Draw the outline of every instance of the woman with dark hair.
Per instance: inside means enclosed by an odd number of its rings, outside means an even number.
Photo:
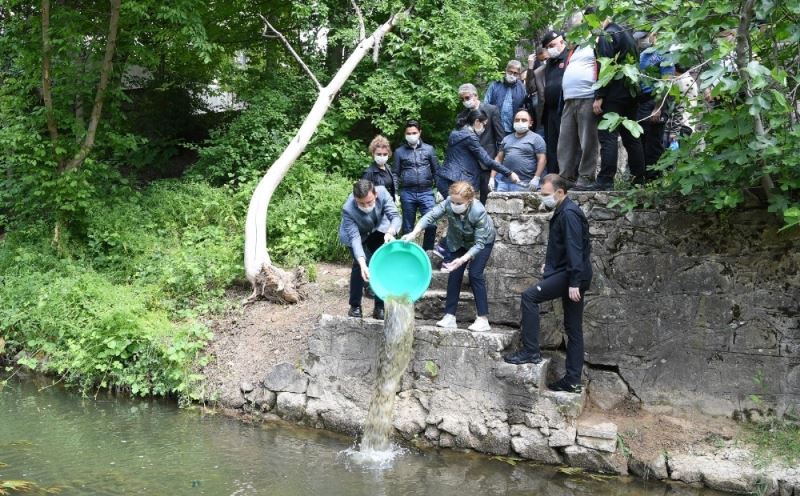
[[[475,109],[458,117],[455,129],[451,133],[449,137],[443,165],[437,170],[436,187],[442,196],[447,197],[450,186],[455,182],[464,181],[470,184],[475,190],[479,190],[480,173],[481,169],[479,164],[503,174],[515,183],[519,181],[519,177],[512,171],[489,156],[479,142],[479,137],[484,131],[488,117],[483,111]]]

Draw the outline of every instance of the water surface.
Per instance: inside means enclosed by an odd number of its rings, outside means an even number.
[[[523,495],[650,496],[670,494],[711,496],[719,493],[616,478],[598,481],[587,475],[569,476],[552,468],[523,463],[511,464],[482,455],[445,450],[408,451],[395,458],[390,468],[381,470],[358,465],[342,451],[353,447],[355,439],[318,430],[302,428],[279,422],[252,425],[218,415],[203,414],[200,410],[179,409],[171,401],[139,400],[102,393],[95,400],[55,386],[39,391],[49,381],[12,379],[0,392],[0,480],[23,479],[37,483],[42,489],[60,487],[62,495],[344,495],[352,496],[399,495],[465,496],[470,495]]]

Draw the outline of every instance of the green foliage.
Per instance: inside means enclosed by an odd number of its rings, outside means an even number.
[[[798,159],[798,116],[800,69],[796,62],[800,49],[800,3],[746,2],[739,0],[726,0],[708,3],[659,0],[643,4],[630,0],[612,2],[604,0],[596,4],[598,11],[572,30],[568,36],[572,41],[592,44],[601,29],[600,21],[608,16],[636,31],[655,32],[658,36],[654,49],[667,56],[665,64],[679,63],[696,74],[701,94],[706,90],[713,103],[703,102],[690,110],[699,124],[691,138],[681,138],[679,152],[666,152],[655,169],[663,173],[663,178],[645,192],[636,192],[620,202],[627,208],[655,201],[660,197],[676,194],[685,196],[688,208],[716,211],[738,207],[749,197],[757,199],[761,195],[753,190],[764,190],[770,212],[782,215],[785,228],[800,226],[800,163]],[[632,62],[601,59],[598,87],[616,79],[624,79],[632,84],[644,82],[653,87],[659,106],[666,95],[689,104],[671,80],[659,80],[656,66],[643,73]],[[639,125],[614,113],[604,116],[601,129],[613,129],[620,125],[638,133]],[[585,2],[576,1],[567,3],[562,19],[584,7]],[[746,12],[747,5],[753,5],[753,11]]]
[[[198,315],[220,308],[223,291],[241,272],[241,205],[229,189],[163,180],[142,193],[130,192],[128,197],[92,212],[86,228],[88,242],[68,238],[57,252],[47,242],[47,229],[35,226],[9,234],[0,246],[0,329],[10,348],[27,350],[28,356],[20,364],[61,375],[85,388],[115,386],[130,390],[134,394],[175,394],[185,398],[198,398],[201,379],[194,370],[205,361],[201,351],[211,334],[195,320]]]

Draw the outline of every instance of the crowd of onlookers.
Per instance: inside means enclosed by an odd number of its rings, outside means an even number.
[[[412,119],[404,127],[405,142],[393,151],[387,138],[377,135],[368,146],[373,161],[344,204],[339,236],[353,256],[350,286],[350,317],[362,317],[361,302],[369,276],[369,259],[378,248],[402,232],[407,243],[424,232],[422,245],[449,275],[444,316],[436,325],[447,328],[456,327],[456,308],[466,267],[478,315],[470,330],[489,331],[487,291],[484,270],[491,255],[496,235],[494,223],[484,207],[489,192],[540,191],[542,205],[554,211],[550,224],[547,254],[541,269],[542,279],[521,294],[523,348],[504,357],[508,363],[537,363],[542,360],[538,344],[540,302],[561,297],[568,342],[566,377],[550,385],[551,389],[579,392],[583,359],[582,328],[583,297],[592,279],[588,223],[580,208],[567,197],[567,190],[600,191],[615,188],[620,138],[626,152],[630,183],[642,185],[657,176],[652,167],[666,150],[678,148],[683,137],[692,133],[693,123],[682,101],[697,102],[697,84],[685,68],[673,65],[665,55],[654,48],[655,33],[634,32],[606,18],[595,44],[569,44],[561,31],[549,30],[541,38],[541,48],[528,58],[526,70],[518,60],[508,61],[503,78],[490,84],[482,98],[474,84],[462,84],[457,91],[463,107],[449,136],[441,165],[433,147],[422,140],[422,124]],[[600,64],[609,59],[618,64],[638,65],[640,74],[638,83],[626,77],[613,78],[599,86]],[[642,133],[632,132],[637,126],[621,125],[612,130],[598,128],[604,114],[614,114],[639,124]],[[447,235],[436,244],[436,222],[447,218]],[[373,317],[384,318],[383,302],[376,296]],[[674,98],[664,87],[678,87],[682,98]],[[580,23],[582,14],[571,19]]]

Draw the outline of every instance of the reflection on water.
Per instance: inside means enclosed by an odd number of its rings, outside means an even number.
[[[19,479],[31,480],[43,488],[55,486],[63,488],[62,495],[310,495],[374,496],[379,495],[533,495],[650,496],[670,494],[707,496],[716,493],[679,487],[675,489],[655,482],[647,484],[616,479],[602,483],[585,476],[567,476],[554,469],[537,467],[526,463],[512,465],[480,455],[449,450],[420,452],[406,449],[385,470],[355,463],[341,452],[354,446],[354,439],[321,431],[299,428],[282,423],[249,425],[235,420],[191,410],[180,410],[167,401],[146,401],[108,396],[87,399],[55,387],[38,392],[34,381],[12,382],[0,391],[0,463],[0,480]]]

